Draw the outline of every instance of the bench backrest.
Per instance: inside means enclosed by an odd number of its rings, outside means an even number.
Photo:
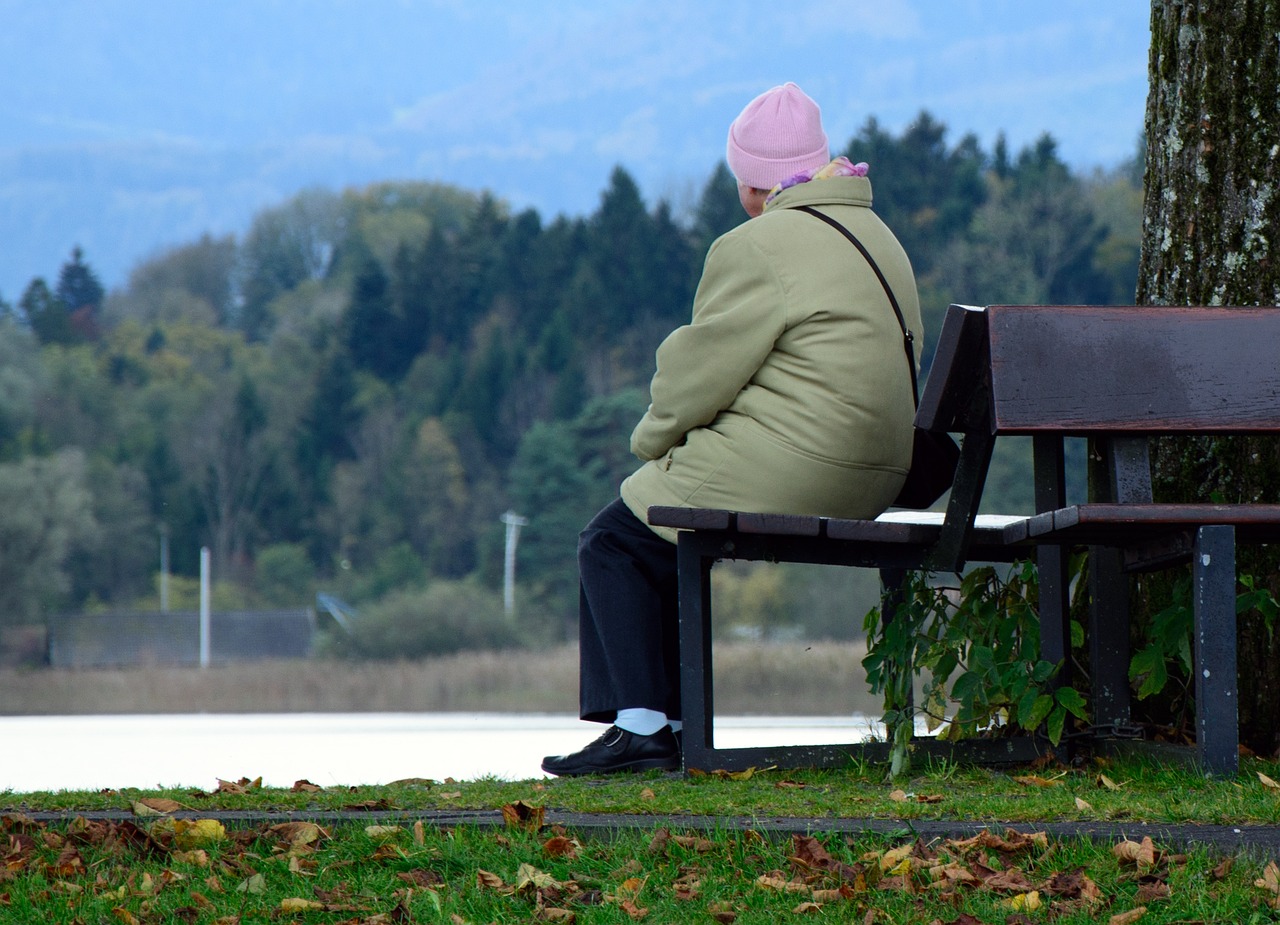
[[[960,432],[987,425],[994,434],[1203,433],[1280,433],[1280,308],[1097,307],[1093,306],[991,306],[985,309],[950,307],[916,422],[927,428]],[[979,394],[987,407],[971,405]]]
[[[1038,431],[1062,431],[1083,434],[1103,432],[1214,433],[1280,432],[1280,309],[1205,308],[992,306],[986,310],[990,351],[993,422],[997,433],[1033,434]]]
[[[1280,433],[1280,308],[1097,307],[1093,306],[991,306],[984,309],[953,305],[948,310],[915,422],[923,428],[966,435],[935,564],[959,563],[963,559],[997,435],[1030,435],[1036,438],[1036,510],[1051,510],[1064,504],[1062,441],[1063,436],[1105,437],[1112,500],[1150,500],[1145,436],[1156,434],[1213,434]]]

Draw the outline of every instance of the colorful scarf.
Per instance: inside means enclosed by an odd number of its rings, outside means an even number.
[[[847,157],[839,156],[823,167],[800,172],[784,180],[772,189],[766,198],[764,208],[767,209],[781,192],[794,186],[814,180],[851,176],[862,177],[867,176],[869,168],[867,163],[861,162],[854,164],[849,161]]]

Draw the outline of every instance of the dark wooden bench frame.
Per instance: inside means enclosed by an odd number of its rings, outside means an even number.
[[[1090,635],[1095,729],[1120,731],[1130,723],[1128,573],[1193,562],[1198,764],[1208,773],[1234,774],[1238,767],[1235,631],[1235,542],[1280,542],[1280,505],[1152,504],[1146,438],[1157,435],[1280,433],[1280,375],[1273,349],[1280,340],[1280,309],[994,306],[984,309],[949,307],[916,419],[918,427],[963,435],[961,458],[943,519],[923,515],[913,521],[860,520],[660,507],[649,509],[650,523],[679,528],[681,671],[686,768],[737,770],[752,766],[840,766],[856,756],[879,760],[889,755],[886,743],[746,748],[715,748],[710,569],[720,559],[804,562],[879,569],[885,589],[896,589],[910,570],[958,571],[968,562],[1007,562],[1035,555],[1040,576],[1041,657],[1065,665],[1059,681],[1070,683],[1067,556],[1074,547],[1090,546]],[[1036,513],[991,526],[976,517],[997,436],[1032,436]],[[916,751],[987,763],[1028,761],[1044,747],[1043,739],[1022,737],[945,744],[925,737],[914,740]],[[1085,504],[1067,505],[1065,438],[1090,437],[1100,457],[1097,497]],[[888,620],[895,602],[889,592],[882,612]]]

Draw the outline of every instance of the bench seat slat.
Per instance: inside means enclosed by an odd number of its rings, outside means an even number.
[[[1255,543],[1280,541],[1280,504],[1176,504],[1092,503],[1066,507],[1031,518],[1028,524],[1029,537],[1034,540],[1059,539],[1065,542],[1102,545],[1123,544],[1166,533],[1193,530],[1203,525],[1233,525],[1242,540]]]
[[[685,529],[710,530],[727,530],[733,527],[733,513],[725,510],[664,506],[653,506],[648,509],[648,520],[651,525]]]

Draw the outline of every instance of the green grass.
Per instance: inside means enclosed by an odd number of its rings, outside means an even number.
[[[1064,839],[913,842],[910,823],[918,819],[1039,822],[1104,821],[1280,824],[1280,766],[1248,759],[1236,780],[1207,780],[1185,769],[1128,759],[1071,769],[1000,771],[934,762],[905,780],[886,784],[881,767],[863,763],[825,772],[760,771],[738,777],[647,774],[590,780],[427,782],[298,792],[247,785],[236,792],[122,790],[97,793],[0,793],[0,922],[161,923],[341,922],[351,925],[404,922],[486,923],[535,921],[776,923],[802,916],[876,922],[1093,922],[1145,909],[1141,922],[1280,922],[1274,859],[1155,844],[1127,859],[1117,855],[1116,844]],[[731,825],[706,832],[665,819],[610,833],[566,831],[543,825],[540,810],[678,817],[859,817],[902,822],[901,835],[852,838],[813,827],[816,840],[765,835]],[[334,824],[324,832],[274,829],[267,823],[190,828],[192,821],[219,810],[326,812],[352,808],[395,811],[397,825],[368,830],[363,821]],[[533,808],[521,824],[443,828],[415,823],[414,812],[467,809],[496,811],[519,802]],[[142,800],[170,799],[195,812],[180,819],[133,813]],[[116,810],[115,821],[86,823],[77,812]],[[59,822],[35,823],[21,814],[62,811]]]

